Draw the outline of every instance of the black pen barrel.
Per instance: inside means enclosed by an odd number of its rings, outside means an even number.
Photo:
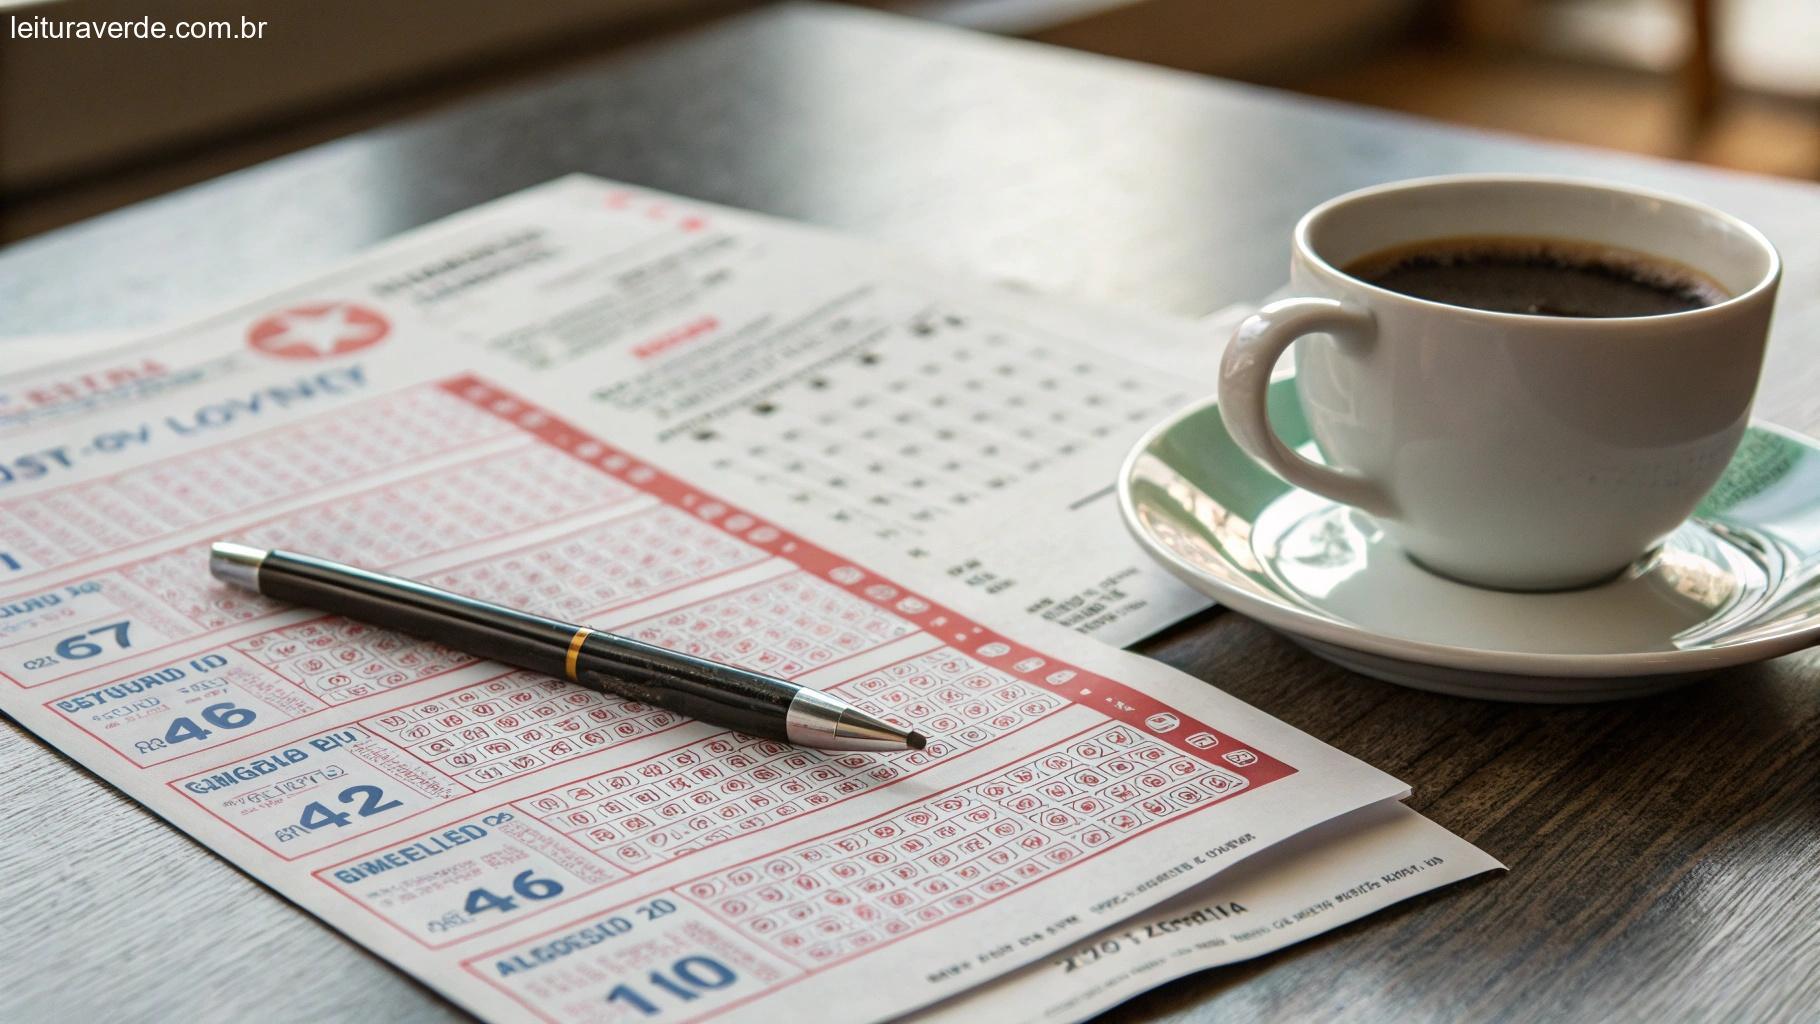
[[[447,645],[476,656],[566,680],[590,689],[751,735],[826,749],[878,751],[925,749],[928,739],[916,731],[899,727],[833,695],[745,669],[653,645],[643,641],[502,606],[406,579],[293,552],[261,549],[232,542],[216,542],[210,549],[210,572],[221,580],[278,600],[317,609]]]
[[[788,741],[786,715],[799,687],[732,666],[701,659],[612,634],[506,607],[409,580],[292,552],[273,550],[266,555],[256,574],[261,594],[457,647],[467,653],[567,680],[594,690],[720,724],[754,736]]]
[[[692,718],[713,722],[750,735],[789,742],[786,721],[789,708],[801,687],[735,667],[652,646],[621,636],[591,632],[582,643],[575,680],[582,685],[627,699],[672,710]]]
[[[257,573],[258,591],[268,597],[317,609],[460,648],[463,652],[544,674],[565,677],[569,647],[580,627],[404,579],[275,549],[267,554]]]

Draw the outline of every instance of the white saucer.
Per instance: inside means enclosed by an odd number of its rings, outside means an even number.
[[[1752,426],[1726,473],[1690,520],[1653,553],[1609,583],[1575,591],[1534,594],[1480,589],[1430,574],[1406,559],[1369,517],[1288,485],[1244,456],[1226,433],[1214,401],[1204,402],[1155,427],[1134,447],[1119,473],[1120,512],[1141,545],[1182,580],[1230,607],[1275,628],[1322,657],[1369,676],[1417,688],[1480,698],[1542,702],[1600,701],[1656,693],[1724,667],[1758,661],[1820,643],[1820,449],[1814,441],[1765,425]],[[1270,411],[1280,436],[1305,455],[1318,459],[1289,379],[1273,384]]]

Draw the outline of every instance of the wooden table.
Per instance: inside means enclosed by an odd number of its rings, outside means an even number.
[[[1782,249],[1788,269],[1759,407],[1766,419],[1820,434],[1820,188],[1479,134],[845,9],[808,6],[768,10],[571,75],[314,149],[12,247],[0,254],[0,335],[152,324],[293,280],[404,229],[569,171],[581,170],[891,240],[953,263],[1083,297],[1191,315],[1269,291],[1284,280],[1290,224],[1315,201],[1361,185],[1414,175],[1469,170],[1557,171],[1660,187],[1712,202],[1762,226]],[[1444,698],[1364,679],[1316,659],[1235,613],[1209,612],[1141,648],[1409,781],[1415,807],[1506,861],[1512,870],[1416,900],[1269,958],[1179,981],[1114,1012],[1118,1020],[1815,1020],[1820,999],[1820,661],[1812,652],[1737,672],[1659,699],[1596,707],[1513,706]],[[0,784],[10,825],[0,842],[0,1017],[10,1021],[244,1019],[429,1021],[463,1014],[279,899],[16,728],[0,736]]]

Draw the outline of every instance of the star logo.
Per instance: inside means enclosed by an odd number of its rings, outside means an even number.
[[[390,333],[390,323],[376,311],[349,303],[329,302],[300,306],[281,311],[257,321],[248,332],[248,344],[257,351],[270,356],[289,359],[320,359],[345,355],[376,345]]]

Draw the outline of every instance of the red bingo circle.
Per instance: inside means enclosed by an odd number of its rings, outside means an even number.
[[[289,308],[260,319],[249,330],[247,340],[250,347],[266,355],[289,359],[320,359],[342,356],[376,345],[390,333],[390,324],[381,314],[369,308],[345,302],[325,302]]]

